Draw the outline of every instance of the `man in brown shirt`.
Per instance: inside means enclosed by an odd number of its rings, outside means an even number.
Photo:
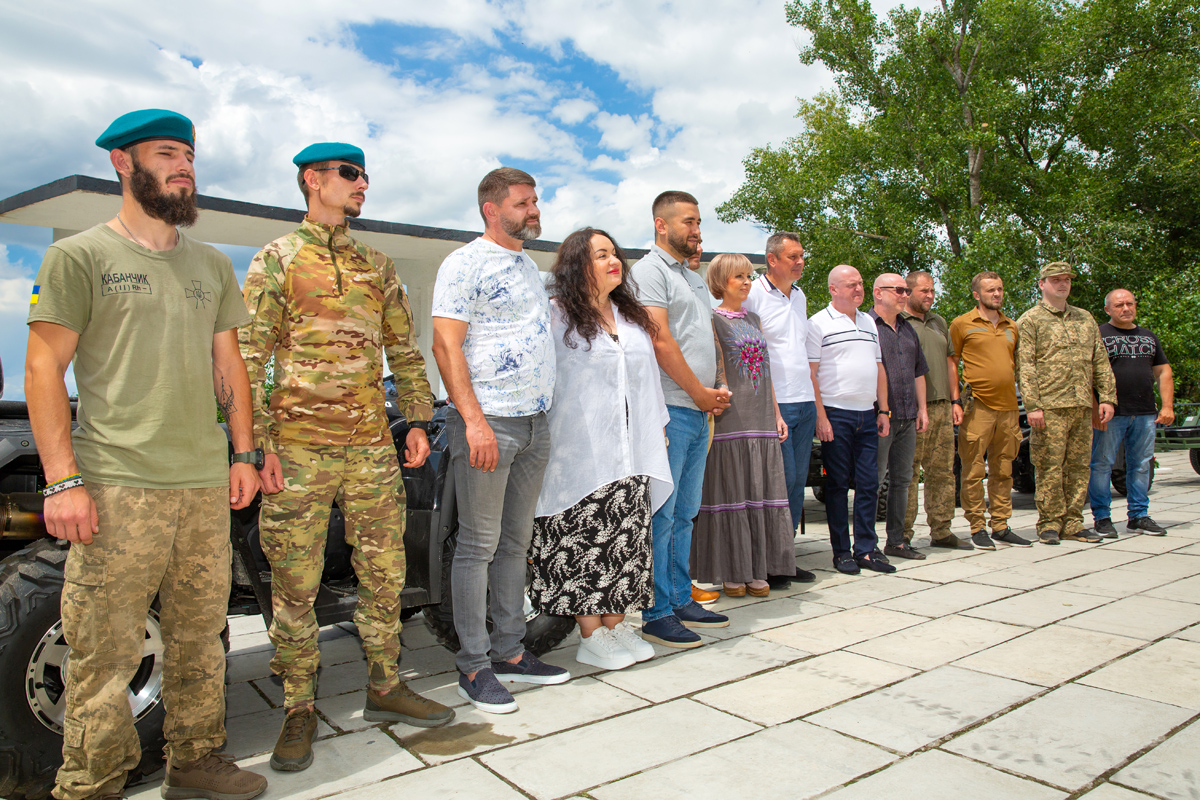
[[[977,308],[956,318],[949,327],[952,345],[962,365],[964,415],[959,430],[959,453],[962,465],[960,496],[964,515],[969,523],[974,545],[983,549],[995,549],[994,541],[1025,547],[1033,544],[1009,530],[1008,521],[1011,516],[1012,462],[1017,453],[1021,438],[1016,390],[1015,359],[1018,337],[1016,324],[1001,311],[1003,300],[1003,281],[996,272],[984,271],[973,277],[971,285]],[[985,473],[985,458],[988,466],[987,506],[984,502],[983,480]],[[990,511],[992,535],[988,536],[984,510]]]

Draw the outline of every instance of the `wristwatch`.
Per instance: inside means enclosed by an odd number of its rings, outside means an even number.
[[[959,399],[954,399],[956,400],[951,400],[951,405],[956,405],[962,407],[963,405],[962,401]]]
[[[883,415],[891,419],[891,414],[890,410],[876,409],[876,415]]]
[[[253,465],[255,469],[261,471],[265,465],[265,455],[262,448],[257,448],[254,450],[235,453],[230,458],[231,465],[235,463],[247,463]]]

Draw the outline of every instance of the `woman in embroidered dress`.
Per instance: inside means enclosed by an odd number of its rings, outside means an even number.
[[[673,487],[664,437],[667,416],[651,335],[655,325],[625,282],[628,270],[623,253],[605,232],[587,227],[568,236],[559,248],[551,279],[551,322],[556,350],[556,385],[549,419],[551,450],[537,507],[532,546],[533,564],[531,595],[534,604],[547,613],[575,616],[581,632],[577,661],[607,669],[619,669],[654,656],[653,648],[623,619],[626,613],[647,608],[653,603],[651,514],[668,499]]]
[[[722,303],[712,312],[719,367],[718,381],[726,384],[732,393],[731,407],[715,418],[714,438],[706,462],[700,510],[693,535],[690,566],[693,579],[703,583],[723,583],[726,596],[768,596],[767,575],[790,574],[795,571],[794,534],[791,523],[780,443],[787,437],[787,427],[778,410],[771,381],[769,358],[758,315],[741,309],[754,277],[751,262],[741,254],[720,254],[711,261],[706,277],[709,289]]]

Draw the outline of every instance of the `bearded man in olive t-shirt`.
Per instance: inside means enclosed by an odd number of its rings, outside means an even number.
[[[196,220],[193,128],[187,117],[155,109],[124,114],[99,138],[121,180],[122,205],[115,219],[49,246],[31,299],[25,385],[32,427],[46,477],[44,519],[49,534],[70,541],[62,600],[63,630],[71,650],[64,724],[63,762],[52,794],[60,800],[122,798],[126,777],[143,756],[125,689],[141,664],[149,607],[156,595],[160,601],[167,766],[161,793],[165,799],[249,800],[267,788],[263,776],[241,770],[217,750],[225,744],[224,653],[220,638],[225,622],[230,582],[229,509],[248,506],[260,486],[254,464],[241,462],[251,451],[249,384],[238,346],[236,326],[250,322],[228,257],[178,231]],[[64,372],[73,360],[79,394],[78,427],[73,432]],[[218,404],[228,422],[238,462],[229,465],[226,437],[216,423]]]

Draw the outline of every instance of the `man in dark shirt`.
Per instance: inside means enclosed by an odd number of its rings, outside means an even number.
[[[1136,325],[1136,299],[1127,289],[1115,289],[1106,296],[1105,309],[1110,321],[1099,326],[1101,339],[1106,349],[1116,382],[1117,404],[1114,418],[1106,423],[1094,422],[1094,428],[1088,497],[1094,520],[1094,533],[1107,538],[1117,538],[1117,531],[1111,520],[1111,472],[1118,446],[1123,442],[1125,447],[1128,531],[1163,535],[1167,532],[1148,515],[1149,468],[1154,449],[1155,423],[1169,425],[1174,421],[1173,400],[1173,373],[1157,336],[1149,329]],[[1156,409],[1153,388],[1156,380],[1162,401],[1161,412]]]
[[[887,499],[885,555],[914,559],[926,558],[904,540],[904,525],[917,434],[924,431],[928,423],[925,375],[929,369],[915,330],[900,314],[910,290],[904,278],[895,273],[883,273],[875,279],[873,290],[875,306],[869,314],[876,322],[887,384],[888,403],[891,413],[890,432],[879,438],[877,468],[880,487],[885,475],[889,475]]]

